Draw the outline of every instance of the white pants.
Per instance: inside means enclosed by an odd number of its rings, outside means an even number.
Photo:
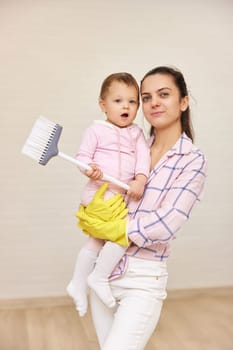
[[[129,257],[129,263],[127,271],[123,277],[110,282],[113,295],[117,301],[117,306],[112,309],[105,306],[92,290],[90,294],[90,301],[93,320],[100,346],[102,350],[141,350],[145,347],[157,325],[159,319],[163,301],[166,297],[167,274],[166,263]]]

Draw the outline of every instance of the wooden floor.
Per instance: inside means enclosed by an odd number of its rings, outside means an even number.
[[[80,319],[69,298],[54,298],[6,301],[0,301],[0,350],[95,350],[99,349],[90,315]],[[220,290],[186,292],[173,294],[165,301],[160,321],[158,326],[145,350],[171,350],[175,349],[184,350],[233,350],[233,292],[232,288],[226,291]]]

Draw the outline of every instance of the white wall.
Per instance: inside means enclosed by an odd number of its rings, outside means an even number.
[[[75,154],[84,128],[94,119],[102,118],[97,103],[100,84],[107,74],[118,71],[129,71],[139,80],[150,69],[158,65],[173,64],[183,71],[193,98],[191,103],[196,131],[196,143],[207,155],[209,162],[209,172],[204,201],[194,212],[190,221],[184,226],[173,245],[173,251],[169,264],[169,288],[182,288],[233,285],[232,267],[233,167],[232,126],[233,48],[232,44],[233,24],[233,0],[180,1],[134,0],[103,1],[83,0],[0,0],[0,108],[1,112],[0,141],[1,150],[0,253],[0,298],[57,295],[65,294],[65,287],[72,273],[76,255],[85,238],[77,229],[74,214],[79,202],[80,191],[86,180],[72,165],[58,158],[53,159],[45,168],[19,153],[35,121],[41,113],[64,127],[60,143],[60,150],[71,155]],[[137,121],[142,125],[141,112]]]

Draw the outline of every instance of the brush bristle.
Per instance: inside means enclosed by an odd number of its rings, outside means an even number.
[[[25,144],[22,149],[22,153],[30,157],[35,160],[40,164],[45,165],[51,157],[58,155],[58,150],[57,145],[62,129],[60,125],[53,122],[41,116],[35,123],[27,140]]]

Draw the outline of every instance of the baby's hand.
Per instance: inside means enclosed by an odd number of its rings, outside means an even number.
[[[143,194],[145,185],[143,182],[136,180],[134,180],[129,183],[129,185],[130,189],[128,190],[127,195],[129,195],[132,199],[136,200],[140,200]]]
[[[87,176],[93,180],[98,180],[102,178],[103,176],[103,174],[101,170],[94,164],[90,163],[89,166],[93,169],[85,171],[86,176]]]

